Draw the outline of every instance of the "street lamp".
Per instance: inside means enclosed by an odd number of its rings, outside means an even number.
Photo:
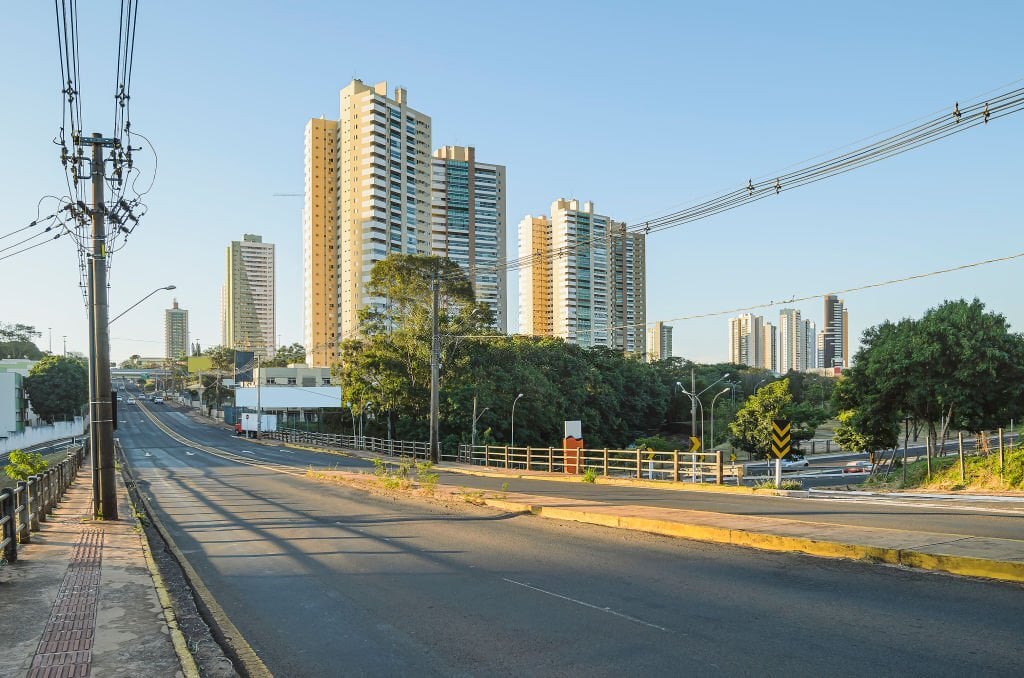
[[[472,452],[475,447],[476,431],[477,422],[490,407],[486,407],[477,414],[476,413],[476,398],[474,395],[473,407],[474,405],[474,412],[471,430],[471,441],[470,460],[472,457]]]
[[[176,285],[170,285],[158,288],[152,291],[141,299],[133,304],[116,316],[108,321],[108,326],[147,299],[158,292],[166,289],[167,291],[176,289]]]
[[[714,427],[714,410],[715,402],[718,397],[730,391],[731,389],[727,387],[718,393],[714,396],[711,402],[711,434],[712,448],[715,444]]]
[[[511,446],[514,450],[514,424],[515,406],[519,399],[525,396],[520,392],[514,400],[512,408],[511,425]]]
[[[675,382],[682,392],[691,398],[691,410],[695,402],[700,411],[701,427],[700,441],[701,439],[701,449],[704,449],[705,440],[704,433],[704,412],[702,402],[699,396],[704,393],[716,384],[731,376],[728,372],[698,393],[693,394],[688,391],[682,386],[681,382]],[[715,398],[722,394],[716,394]]]

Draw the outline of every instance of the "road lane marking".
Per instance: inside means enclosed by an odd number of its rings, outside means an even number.
[[[226,451],[221,449],[200,444],[185,437],[170,428],[162,422],[144,406],[139,407],[150,421],[171,438],[183,445],[229,461],[283,474],[300,477],[305,475],[305,470],[273,463],[261,463]]]
[[[521,582],[503,577],[504,581],[538,592],[586,607],[601,612],[607,613],[635,623],[650,627],[667,633],[670,632],[667,628],[618,612],[607,607],[603,607],[533,586],[527,583]]]

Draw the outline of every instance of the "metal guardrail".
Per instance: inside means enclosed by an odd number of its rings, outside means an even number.
[[[743,467],[736,464],[723,464],[722,451],[696,452],[600,449],[570,449],[482,445],[472,446],[463,444],[459,446],[455,461],[488,467],[575,474],[581,474],[590,468],[596,469],[602,476],[656,480],[706,482],[709,478],[721,485],[726,476],[742,479]]]
[[[77,475],[85,458],[84,448],[79,448],[41,474],[31,476],[25,481],[18,481],[16,488],[0,490],[0,557],[8,562],[16,562],[18,555],[18,544],[25,544],[30,542],[32,532],[39,532],[41,523],[45,522]]]
[[[294,429],[284,428],[262,434],[266,438],[292,443],[316,445],[331,448],[356,450],[397,457],[405,456],[426,459],[430,458],[429,443],[418,441],[389,440],[364,436],[353,436],[341,434],[330,434],[310,432]]]

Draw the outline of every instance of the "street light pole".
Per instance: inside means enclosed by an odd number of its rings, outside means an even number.
[[[514,426],[515,406],[520,398],[524,397],[524,393],[519,393],[514,400],[512,408],[511,425],[511,446],[514,450],[515,445],[514,442]]]
[[[715,400],[716,401],[718,397],[730,391],[730,388],[725,388],[714,396],[711,403],[711,443],[713,448],[715,444],[714,427]]]
[[[475,448],[476,431],[476,427],[478,419],[483,416],[484,413],[490,409],[486,407],[477,414],[477,397],[474,395],[473,402],[473,415],[471,431],[471,444],[470,459],[472,456],[472,449]]]
[[[152,291],[148,294],[108,321],[108,325],[120,318],[156,293],[163,290],[173,290],[177,287],[172,284],[162,287],[160,287]]]

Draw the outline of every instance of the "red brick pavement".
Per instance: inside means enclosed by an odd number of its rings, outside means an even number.
[[[100,588],[103,529],[90,526],[82,529],[71,557],[66,575],[61,585],[29,671],[28,678],[46,678],[85,677],[90,675],[91,654],[96,628],[96,614]]]

